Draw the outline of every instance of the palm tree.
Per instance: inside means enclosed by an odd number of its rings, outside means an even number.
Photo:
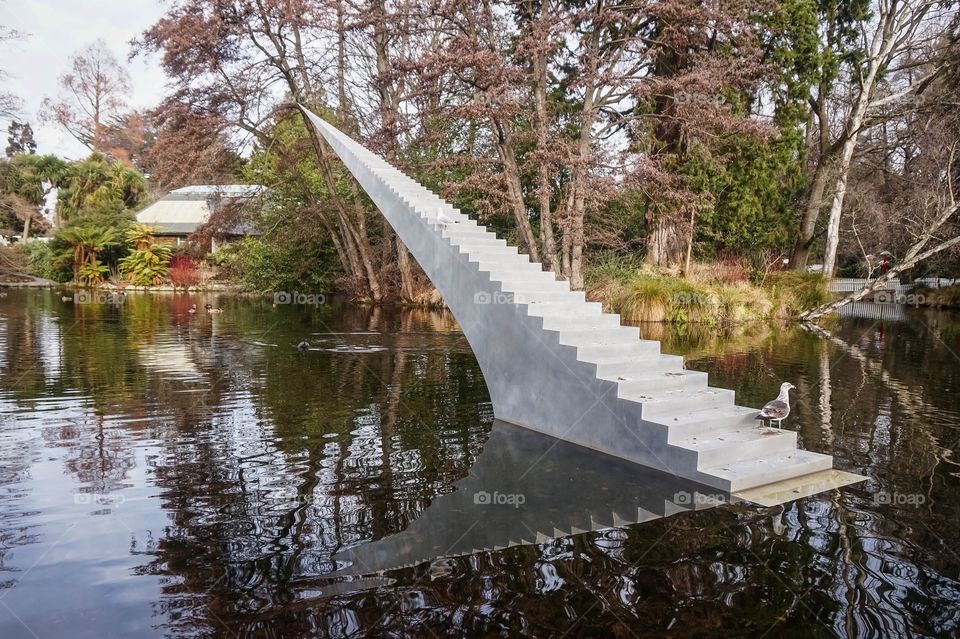
[[[118,229],[84,225],[63,227],[57,234],[58,239],[70,247],[59,255],[57,260],[60,264],[71,263],[74,278],[77,283],[87,286],[94,286],[102,282],[104,277],[109,271],[109,267],[99,261],[97,256],[108,248],[121,244]]]

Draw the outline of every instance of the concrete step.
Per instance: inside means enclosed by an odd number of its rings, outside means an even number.
[[[472,253],[466,255],[467,261],[479,265],[481,271],[495,271],[499,272],[512,271],[522,274],[530,273],[534,274],[538,271],[537,266],[532,263],[523,255],[503,253],[496,254],[492,253]]]
[[[629,378],[618,376],[602,378],[618,383],[618,396],[627,397],[642,394],[651,394],[661,391],[674,389],[705,390],[708,386],[708,375],[702,372],[685,370],[677,371],[661,371],[653,370],[644,375],[640,375]]]
[[[797,433],[794,431],[754,426],[725,431],[718,431],[692,436],[673,442],[671,445],[697,452],[697,469],[736,463],[762,457],[767,457],[790,453],[797,449]]]
[[[648,358],[652,359],[660,355],[660,342],[649,340],[636,340],[628,344],[618,343],[581,343],[576,345],[576,356],[579,361],[594,363],[627,357],[635,357],[639,359]]]
[[[655,357],[637,358],[618,355],[595,362],[598,368],[597,373],[599,377],[609,378],[618,377],[630,378],[639,375],[641,376],[652,371],[685,371],[682,356],[660,354],[658,349]]]
[[[471,235],[460,235],[447,233],[445,229],[441,229],[441,236],[449,245],[458,247],[460,252],[464,252],[471,248],[477,248],[495,246],[509,246],[504,239],[497,238],[495,234],[489,233],[482,235],[477,234]]]
[[[639,341],[639,330],[634,327],[618,326],[610,326],[597,329],[569,329],[561,332],[560,343],[567,345],[611,345],[632,346]]]
[[[484,244],[474,245],[459,245],[460,253],[466,255],[473,259],[476,257],[486,258],[493,257],[507,256],[522,257],[526,262],[530,263],[529,256],[519,253],[517,247],[511,246],[505,244]]]
[[[489,237],[496,238],[495,234],[489,231],[484,226],[471,226],[463,224],[453,224],[441,225],[435,221],[437,216],[435,214],[427,217],[430,224],[443,232],[446,237],[456,237],[473,241],[480,238]]]
[[[527,311],[529,315],[538,317],[557,316],[583,316],[590,317],[602,315],[602,304],[595,302],[572,303],[570,302],[532,302],[527,305]]]
[[[622,392],[619,396],[624,399],[642,404],[642,415],[644,420],[655,421],[664,415],[673,415],[696,411],[723,407],[733,405],[735,398],[735,391],[719,388],[709,387],[705,389],[677,390],[660,391],[653,393],[639,392],[627,394]]]
[[[551,315],[541,316],[543,328],[547,330],[558,331],[564,334],[570,332],[597,331],[620,328],[619,316],[606,314],[594,315],[567,315],[553,314]]]
[[[551,285],[542,286],[512,279],[499,280],[501,291],[514,293],[522,304],[532,304],[545,302],[564,303],[572,303],[585,301],[584,291],[573,291],[559,287],[555,287]]]
[[[745,460],[734,463],[717,465],[700,469],[701,481],[732,492],[744,490],[792,478],[832,469],[832,457],[804,450],[795,450],[787,453],[769,457]]]
[[[757,421],[753,418],[759,413],[757,409],[731,405],[720,409],[712,408],[700,411],[687,411],[674,415],[665,416],[661,418],[654,417],[650,420],[668,427],[668,443],[672,443],[686,439],[692,436],[705,435],[715,432],[733,430],[739,428],[748,428],[757,426]]]
[[[534,282],[544,282],[551,283],[555,281],[548,277],[542,277],[541,273],[545,276],[550,275],[542,272],[537,264],[531,262],[523,255],[514,255],[500,254],[502,255],[490,256],[485,259],[468,256],[468,261],[479,264],[482,271],[502,273],[512,272],[514,276],[522,276]]]
[[[499,283],[502,290],[508,290],[516,292],[539,293],[575,293],[562,283],[539,277],[536,272],[521,271],[515,268],[499,268],[493,269],[484,267],[480,271],[481,275],[485,273],[491,282]],[[543,298],[530,296],[524,299],[548,301]],[[552,298],[553,301],[561,301],[565,298],[561,297]],[[585,300],[585,296],[580,299]]]

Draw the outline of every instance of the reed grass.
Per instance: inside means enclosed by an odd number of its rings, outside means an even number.
[[[814,273],[781,272],[768,275],[761,284],[752,283],[737,268],[719,264],[697,265],[686,279],[668,272],[658,271],[624,258],[604,258],[587,273],[587,292],[590,299],[602,302],[606,309],[618,313],[628,322],[661,322],[683,324],[727,325],[772,320],[790,320],[803,311],[829,301],[830,297],[823,279]]]

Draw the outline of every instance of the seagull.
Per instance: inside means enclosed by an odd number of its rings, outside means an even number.
[[[781,385],[778,397],[764,406],[755,419],[767,421],[777,421],[779,429],[782,427],[782,421],[787,418],[790,412],[789,395],[789,390],[796,387],[789,382],[785,382]]]
[[[450,224],[454,224],[457,223],[443,212],[442,208],[438,208],[437,220],[440,225],[444,227]]]

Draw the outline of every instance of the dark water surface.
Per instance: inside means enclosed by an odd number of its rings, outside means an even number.
[[[848,318],[819,334],[797,328],[757,327],[735,332],[642,328],[667,351],[687,355],[689,368],[709,371],[713,385],[737,389],[738,403],[758,406],[774,396],[782,379],[794,382],[795,413],[788,421],[807,449],[834,454],[836,467],[870,476],[869,482],[772,508],[701,501],[694,488],[494,421],[482,376],[469,347],[449,314],[328,304],[315,309],[236,299],[131,295],[120,306],[63,303],[56,291],[12,291],[0,301],[0,638],[149,636],[298,637],[306,636],[769,637],[960,637],[960,321],[947,315],[917,314],[904,323]],[[189,305],[210,301],[227,309],[221,316],[189,315]],[[304,338],[312,344],[306,353],[294,348]]]

